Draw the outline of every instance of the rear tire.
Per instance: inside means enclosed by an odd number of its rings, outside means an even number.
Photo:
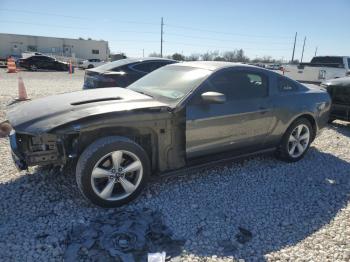
[[[310,121],[305,118],[299,118],[292,123],[286,131],[283,137],[280,145],[276,153],[277,157],[284,161],[289,162],[294,162],[298,161],[303,158],[305,154],[308,150],[313,138],[313,130]]]
[[[150,162],[147,154],[143,148],[133,141],[124,137],[114,136],[99,139],[88,146],[79,158],[76,169],[76,180],[79,188],[84,197],[94,204],[106,208],[118,207],[128,203],[137,197],[142,191],[148,179],[150,172]]]

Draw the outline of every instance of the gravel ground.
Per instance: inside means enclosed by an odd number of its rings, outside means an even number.
[[[270,155],[255,157],[223,166],[214,167],[197,173],[184,173],[177,177],[163,178],[151,183],[137,201],[122,209],[129,212],[139,212],[145,208],[159,213],[167,227],[173,232],[173,238],[185,241],[183,253],[179,261],[350,261],[350,123],[337,121],[329,127],[316,139],[305,158],[297,163],[289,164],[279,161]],[[63,174],[39,168],[31,168],[28,173],[16,171],[11,159],[7,140],[0,139],[0,161],[0,256],[2,261],[63,261],[66,253],[70,231],[80,225],[89,225],[97,218],[106,216],[115,211],[99,209],[86,203],[78,193],[73,173],[66,170]],[[21,72],[29,96],[33,98],[81,89],[83,79],[83,72],[78,70],[73,76],[60,72]],[[17,93],[17,74],[5,74],[3,69],[0,73],[0,121],[5,117],[4,113]]]

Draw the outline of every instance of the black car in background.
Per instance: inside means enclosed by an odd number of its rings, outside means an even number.
[[[326,88],[331,97],[332,101],[332,105],[330,114],[330,118],[329,123],[337,119],[341,120],[350,121],[350,77],[345,77],[341,78],[338,78],[325,81],[320,85],[325,88]]]
[[[83,89],[87,89],[109,87],[126,87],[142,77],[155,70],[166,65],[176,63],[175,60],[160,58],[155,58],[150,57],[141,59],[135,58],[131,58],[123,59],[108,63],[98,67],[91,69],[85,70],[85,76]]]
[[[20,59],[18,62],[19,66],[32,71],[35,71],[39,69],[51,70],[62,71],[68,71],[69,67],[68,63],[56,60],[57,59],[48,56],[42,55],[34,55],[24,59]]]

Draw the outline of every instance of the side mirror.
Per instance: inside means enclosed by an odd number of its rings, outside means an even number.
[[[221,104],[226,102],[226,96],[224,94],[216,92],[206,92],[201,94],[201,97],[203,101],[209,104]]]

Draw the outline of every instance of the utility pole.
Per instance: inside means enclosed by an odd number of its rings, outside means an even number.
[[[144,58],[144,49],[142,49],[143,55]]]
[[[297,31],[295,34],[294,45],[293,49],[292,58],[291,62],[293,63],[294,59],[295,50],[297,35]]]
[[[161,17],[161,41],[160,52],[160,56],[163,57],[163,25],[164,27],[163,17]]]
[[[306,39],[306,35],[304,38],[304,40],[302,52],[300,63],[302,63],[304,51]]]
[[[316,56],[317,55],[318,47],[316,47],[314,56]]]

